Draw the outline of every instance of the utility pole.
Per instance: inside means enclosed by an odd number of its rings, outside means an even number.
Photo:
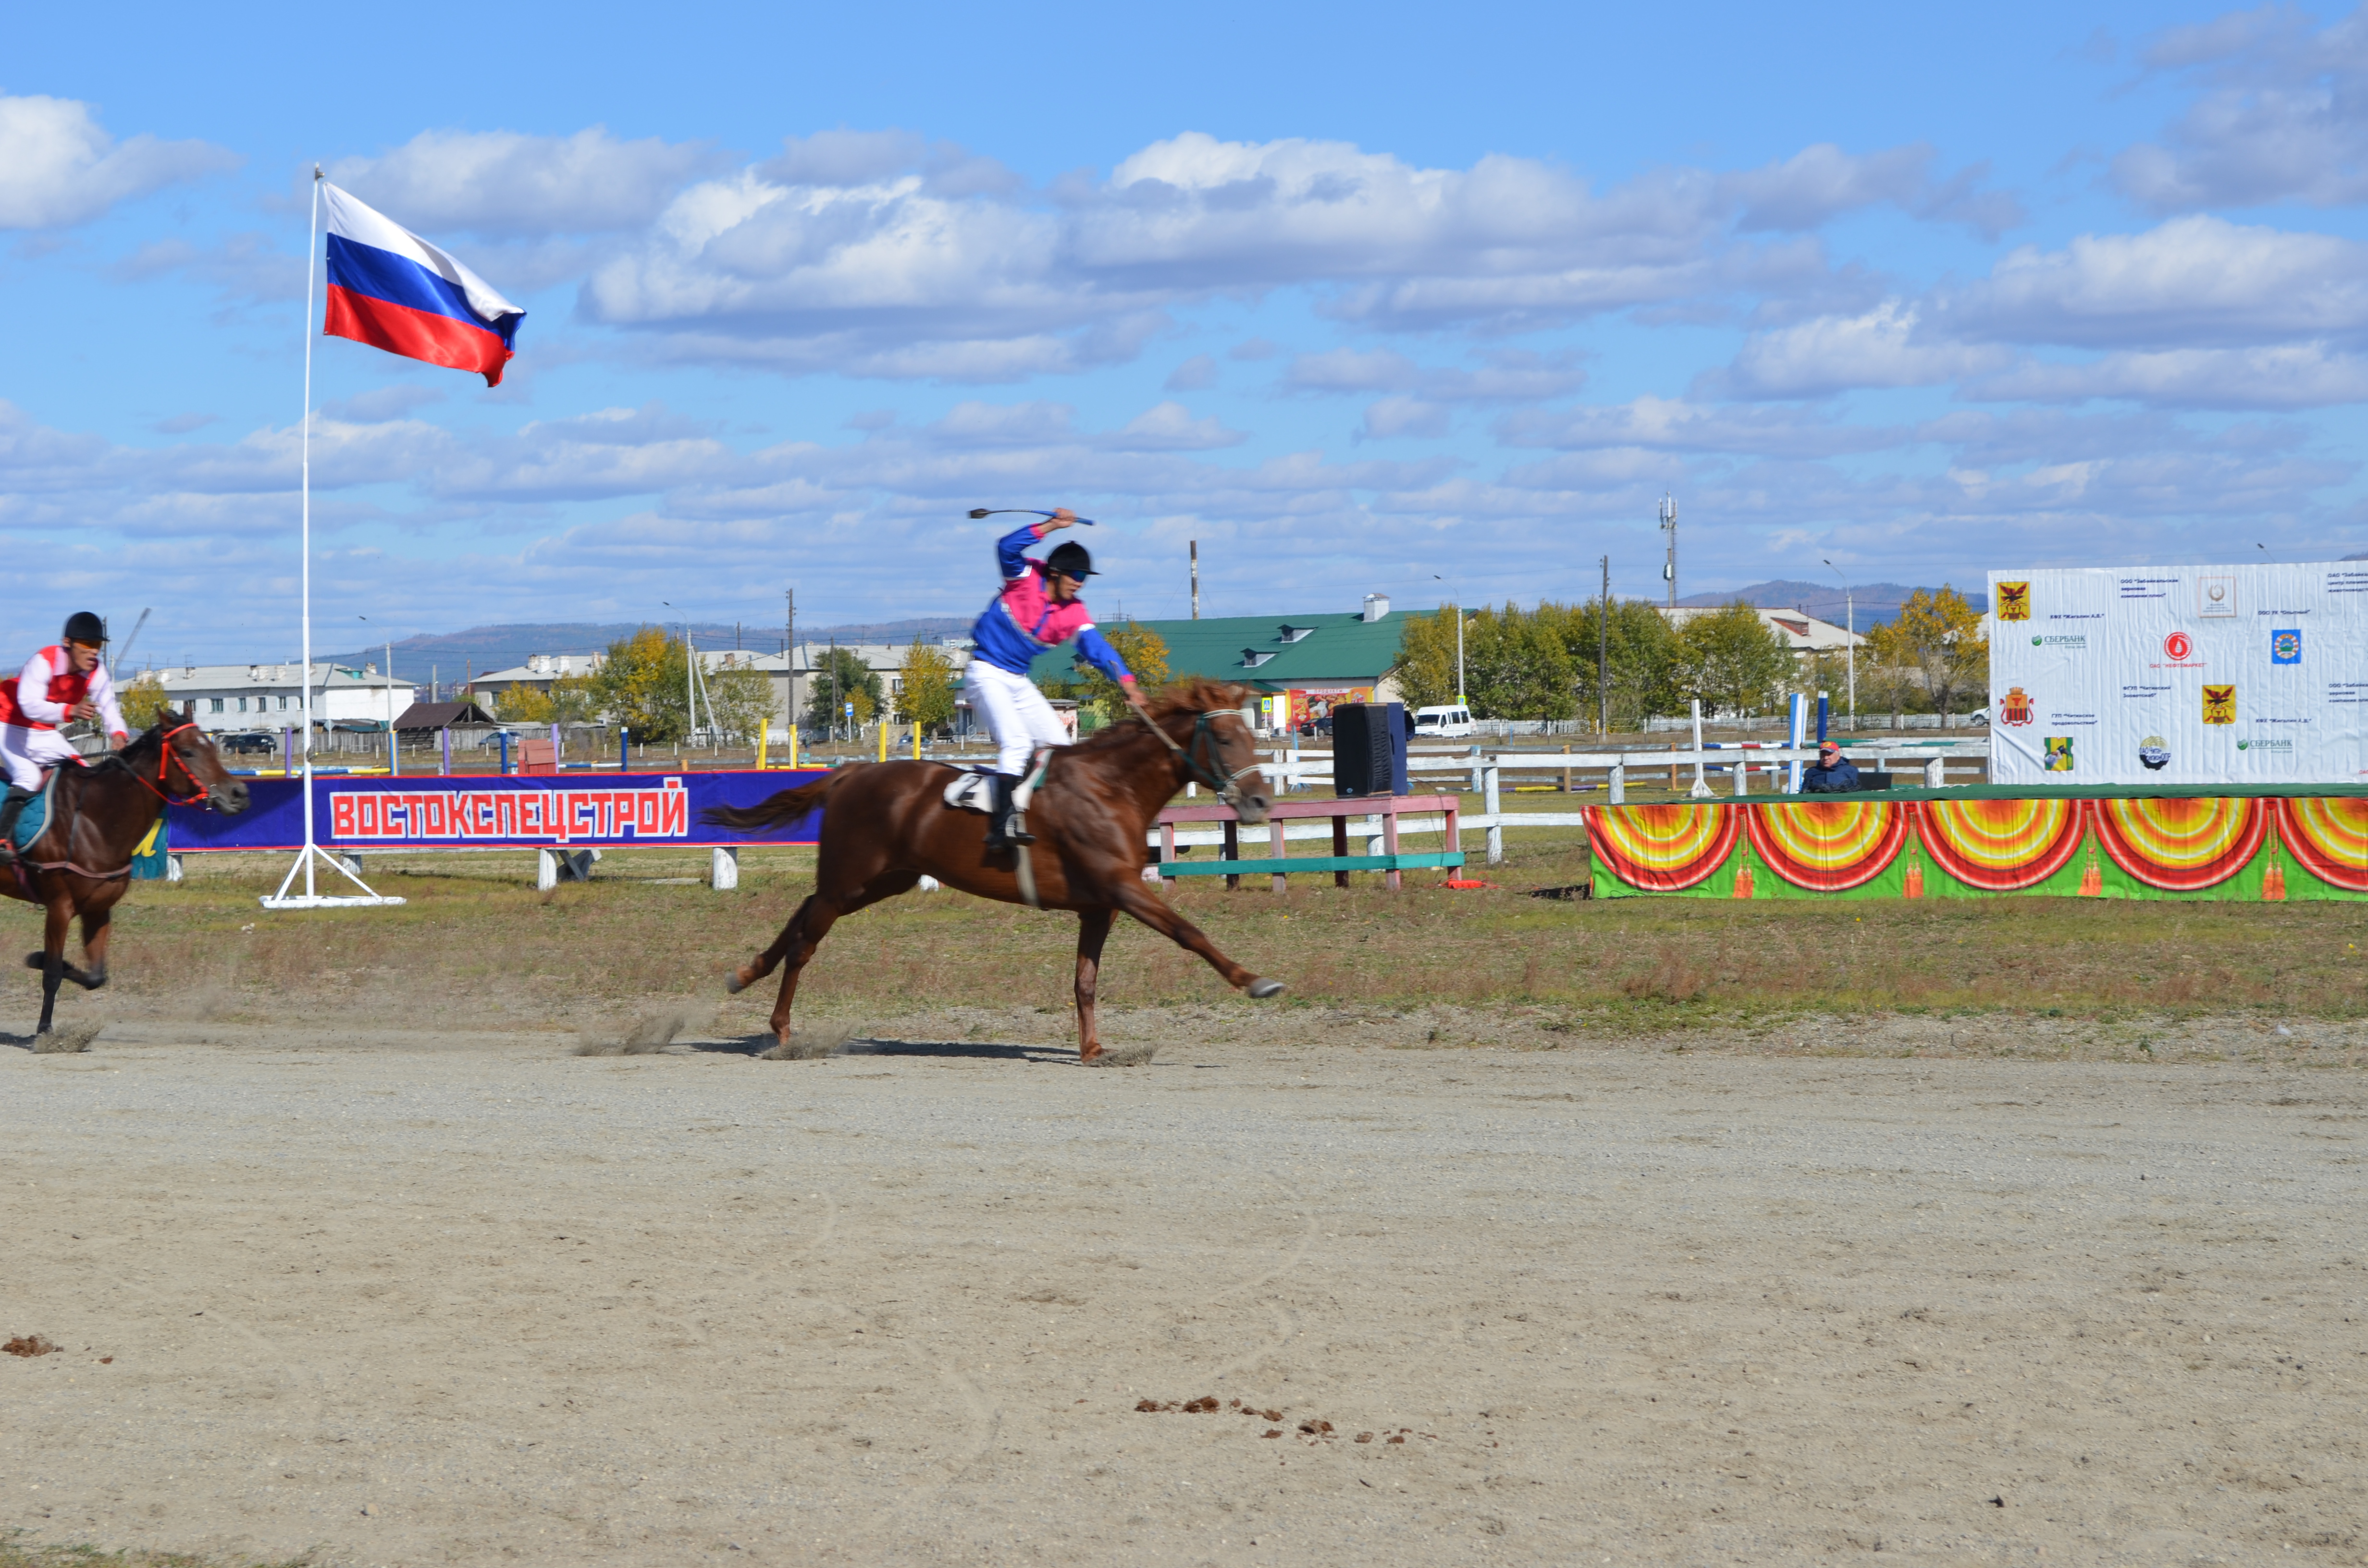
[[[1599,651],[1598,672],[1599,704],[1599,733],[1608,735],[1608,632],[1610,611],[1608,553],[1601,558],[1601,596],[1599,606]]]
[[[1190,540],[1190,585],[1191,619],[1197,621],[1200,618],[1200,601],[1197,540]]]
[[[785,589],[784,665],[785,668],[785,716],[788,727],[793,730],[798,722],[795,696],[794,587]]]
[[[1854,594],[1850,585],[1829,559],[1824,562],[1842,580],[1846,596],[1846,660],[1848,674],[1848,704],[1851,730],[1855,732],[1858,726],[1855,701],[1855,672]]]
[[[1659,528],[1668,534],[1667,553],[1663,575],[1668,585],[1668,606],[1673,609],[1677,607],[1678,589],[1677,570],[1677,533],[1678,509],[1671,495],[1666,493],[1659,508]]]

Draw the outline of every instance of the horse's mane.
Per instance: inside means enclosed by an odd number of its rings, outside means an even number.
[[[1155,720],[1161,721],[1177,716],[1238,710],[1249,694],[1245,687],[1194,676],[1169,685],[1146,699]],[[1142,736],[1142,726],[1132,717],[1105,728],[1080,741],[1075,750],[1105,749],[1125,744]]]
[[[163,732],[168,720],[177,718],[178,714],[169,714],[128,742],[120,750],[105,754],[88,762],[85,770],[86,774],[96,774],[110,770],[130,771],[133,761],[150,756],[161,750]]]

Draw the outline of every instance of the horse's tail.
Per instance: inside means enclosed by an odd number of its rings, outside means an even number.
[[[844,776],[844,770],[837,770],[822,778],[775,794],[752,807],[711,807],[700,812],[702,823],[746,830],[776,826],[792,823],[824,804],[826,796]]]

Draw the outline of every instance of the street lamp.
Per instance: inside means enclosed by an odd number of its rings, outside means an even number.
[[[1834,571],[1845,588],[1847,625],[1846,659],[1848,667],[1849,691],[1848,703],[1852,731],[1857,729],[1855,699],[1854,654],[1855,635],[1854,629],[1854,597],[1850,586],[1838,567],[1827,558],[1824,562]]]
[[[393,723],[392,665],[392,646],[390,634],[385,645],[386,662],[382,670],[382,677],[386,682],[384,692],[387,732],[389,739],[389,766],[390,777],[399,775],[399,755]],[[358,619],[368,624],[367,615],[358,615]]]
[[[1459,706],[1468,708],[1465,687],[1463,615],[1460,602],[1460,592],[1455,600],[1457,643],[1457,682],[1456,699]],[[1434,574],[1434,579],[1446,583],[1442,575]]]

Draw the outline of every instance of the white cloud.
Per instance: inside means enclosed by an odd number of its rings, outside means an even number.
[[[1743,205],[1737,226],[1744,230],[1804,231],[1816,228],[1840,215],[1875,205],[1891,205],[1920,217],[1968,224],[1987,238],[2025,221],[2020,203],[2009,194],[1980,190],[1987,165],[1975,165],[1936,185],[1930,173],[1936,150],[1921,142],[1856,156],[1831,143],[1819,143],[1759,169],[1722,176],[1722,190]]]
[[[2113,353],[2084,364],[2030,362],[1970,383],[1965,394],[1976,398],[2064,403],[2096,399],[2132,400],[2160,407],[2297,409],[2368,402],[2368,358],[2316,343],[2237,349],[2195,349]]]
[[[1900,430],[1845,424],[1822,414],[1789,409],[1702,403],[1646,394],[1626,403],[1566,410],[1521,410],[1507,415],[1498,425],[1499,437],[1508,445],[1583,450],[1640,449],[1666,451],[1793,457],[1825,457],[1898,447],[1908,437]]]
[[[1406,396],[1394,396],[1382,399],[1367,406],[1359,433],[1360,438],[1381,439],[1405,437],[1435,438],[1446,436],[1452,427],[1452,411],[1444,405]]]
[[[2294,201],[2323,206],[2351,205],[2368,196],[2368,28],[2361,11],[2319,28],[2304,13],[2283,6],[2267,6],[2165,31],[2142,54],[2149,73],[2181,78],[2196,89],[2197,97],[2166,132],[2165,143],[2139,143],[2122,153],[2112,165],[2112,180],[2130,199],[2160,212]]]
[[[85,102],[41,96],[0,97],[0,229],[64,228],[92,220],[120,201],[235,166],[239,160],[224,150],[199,141],[165,142],[144,134],[119,142],[102,127]]]
[[[1294,390],[1347,392],[1403,389],[1414,385],[1420,374],[1414,362],[1392,350],[1363,351],[1343,348],[1322,353],[1297,356],[1286,372],[1285,382]]]
[[[1215,415],[1194,418],[1183,405],[1171,401],[1161,403],[1133,420],[1109,438],[1109,445],[1121,450],[1209,450],[1238,445],[1248,438],[1245,433],[1227,429]]]
[[[640,228],[654,220],[686,182],[720,167],[723,156],[707,143],[669,143],[655,138],[620,142],[598,125],[562,138],[507,132],[426,131],[381,156],[341,159],[329,167],[329,177],[407,228],[428,233],[461,230],[504,237],[582,233]]]
[[[1164,390],[1174,392],[1203,391],[1214,386],[1218,378],[1218,366],[1212,356],[1201,354],[1192,357],[1182,363],[1164,381]]]
[[[2079,236],[2059,252],[2022,246],[1999,261],[1987,279],[1945,295],[1940,303],[1947,330],[1956,335],[2009,341],[2119,347],[2228,346],[2357,332],[2368,325],[2368,245],[2327,235],[2241,225],[2208,214],[2177,218],[2139,234]]]
[[[2005,350],[1933,338],[1918,331],[1921,314],[1918,306],[1894,300],[1859,316],[1820,318],[1749,337],[1725,376],[1728,390],[1740,396],[1785,398],[1824,395],[1857,388],[1930,385],[2005,365]]]

